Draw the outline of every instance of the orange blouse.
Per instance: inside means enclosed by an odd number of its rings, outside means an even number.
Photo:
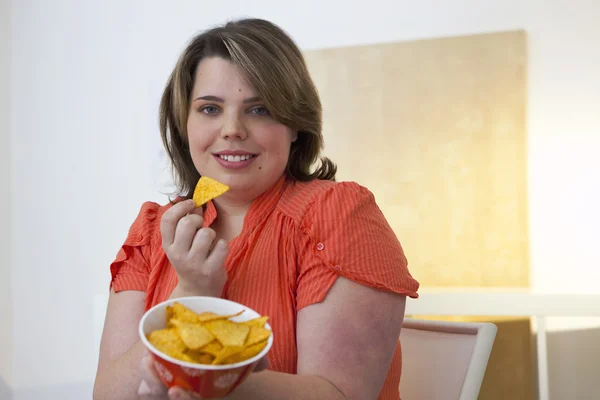
[[[337,277],[341,276],[367,286],[394,292],[416,298],[419,285],[410,274],[401,245],[379,209],[371,192],[356,183],[323,181],[299,182],[281,178],[272,188],[253,202],[246,216],[241,234],[230,242],[230,249],[225,266],[228,276],[223,292],[223,297],[246,305],[263,315],[268,315],[276,339],[269,354],[270,368],[275,371],[296,373],[297,353],[295,328],[297,312],[307,306],[322,301]],[[146,292],[146,309],[169,298],[177,283],[177,276],[161,246],[160,218],[170,205],[161,206],[152,202],[145,202],[142,207],[111,267],[111,286],[114,291],[137,290]],[[401,369],[401,348],[399,342],[379,399],[398,400]],[[214,204],[209,201],[204,212],[204,227],[210,226],[217,216]]]

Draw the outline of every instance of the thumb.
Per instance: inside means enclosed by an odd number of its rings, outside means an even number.
[[[267,357],[265,356],[260,360],[256,366],[253,371],[255,372],[259,372],[269,368],[269,361]]]

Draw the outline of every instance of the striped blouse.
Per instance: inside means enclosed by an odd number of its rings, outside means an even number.
[[[416,298],[419,284],[410,274],[402,247],[377,205],[371,192],[356,183],[315,180],[310,182],[299,182],[281,178],[273,187],[254,201],[248,211],[240,235],[230,242],[230,250],[225,264],[228,279],[223,290],[223,297],[246,305],[263,315],[268,315],[276,340],[269,354],[270,368],[275,371],[296,373],[297,353],[295,329],[297,312],[307,306],[322,301],[339,275],[367,286]],[[142,207],[114,261],[111,265],[111,286],[114,291],[133,290],[146,292],[146,309],[169,298],[177,283],[177,276],[161,246],[160,227],[161,216],[170,206],[147,201]],[[401,348],[399,342],[379,399],[398,400],[401,369]],[[209,201],[204,212],[204,227],[211,226],[217,216],[214,204]]]

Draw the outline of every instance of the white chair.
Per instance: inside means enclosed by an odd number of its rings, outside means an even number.
[[[400,339],[402,348],[402,370],[400,386],[401,400],[477,400],[498,328],[491,323],[445,322],[405,318],[401,331]]]

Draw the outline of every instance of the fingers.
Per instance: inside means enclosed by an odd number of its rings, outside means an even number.
[[[140,365],[140,373],[142,377],[142,381],[139,388],[138,394],[144,399],[150,399],[164,397],[167,391],[165,387],[155,373],[153,364],[151,358],[146,354],[142,359]]]
[[[217,243],[212,251],[208,256],[205,263],[208,267],[213,268],[221,268],[224,263],[226,258],[229,251],[229,246],[225,240],[221,239]]]
[[[142,381],[138,390],[138,395],[140,400],[157,400],[161,398],[159,397],[164,397],[164,395],[162,396],[158,394],[150,389],[145,381]]]
[[[179,221],[190,212],[194,211],[195,205],[193,200],[188,200],[181,202],[174,205],[162,215],[160,229],[163,243],[163,247],[169,246],[174,242],[175,238],[176,229]]]
[[[220,295],[227,278],[226,272],[223,267],[228,251],[228,247],[225,241],[216,242],[216,232],[210,228],[202,228],[204,223],[202,208],[195,208],[195,203],[191,200],[176,204],[165,212],[161,220],[162,247],[177,273],[178,283],[182,289],[185,285],[187,293],[206,293],[203,295]]]
[[[189,251],[191,257],[198,258],[203,260],[207,259],[207,256],[213,246],[216,235],[215,230],[208,228],[203,228],[196,232],[192,242],[191,247]]]
[[[155,373],[154,368],[153,362],[149,356],[146,356],[142,359],[140,372],[143,380],[146,384],[149,390],[153,392],[165,392],[165,387]]]
[[[168,391],[168,395],[170,400],[198,400],[203,398],[194,393],[189,392],[178,387],[173,387]]]
[[[168,390],[161,382],[154,372],[154,369],[151,358],[146,354],[142,359],[140,369],[142,379],[138,393],[141,400],[163,400],[167,394],[169,399],[178,400],[195,400],[202,398],[195,394],[178,387],[174,387]]]
[[[180,219],[177,224],[174,241],[169,248],[174,253],[187,253],[190,249],[192,245],[192,242],[198,230],[202,228],[203,218],[196,214],[189,214]]]

